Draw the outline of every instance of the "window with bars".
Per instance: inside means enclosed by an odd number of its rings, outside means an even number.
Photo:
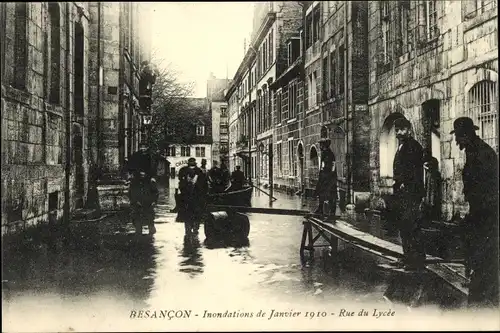
[[[474,123],[479,127],[478,134],[483,140],[498,152],[498,91],[497,82],[485,80],[474,85],[468,93],[468,116],[473,119]]]
[[[471,18],[486,12],[491,11],[496,9],[497,5],[497,1],[495,0],[470,0],[462,2],[462,6],[464,6],[465,12],[465,18]]]
[[[426,31],[427,37],[429,40],[433,39],[438,36],[439,32],[438,33],[437,18],[437,5],[436,0],[429,0],[425,2],[425,7]]]
[[[176,155],[176,148],[175,146],[171,146],[166,149],[166,155],[168,156],[175,157]]]
[[[391,62],[392,58],[392,27],[390,15],[390,11],[389,6],[391,2],[387,1],[381,3],[381,16],[380,14],[381,22],[382,35],[383,47],[382,51],[383,53],[383,63],[386,64]]]
[[[409,43],[409,17],[410,5],[408,0],[398,2],[398,10],[397,25],[397,29],[396,48],[395,53],[399,56],[411,50],[411,46]]]
[[[204,136],[205,134],[205,126],[201,125],[198,125],[196,128],[196,135],[199,136]]]

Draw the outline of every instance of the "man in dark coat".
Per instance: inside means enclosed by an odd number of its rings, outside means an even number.
[[[400,118],[395,121],[396,136],[398,140],[398,148],[394,158],[393,169],[393,176],[394,182],[393,189],[397,203],[396,211],[397,219],[399,224],[398,228],[402,242],[404,257],[403,261],[398,262],[397,265],[404,265],[406,270],[414,270],[423,268],[426,255],[422,238],[419,209],[424,194],[423,169],[423,147],[411,136],[411,124],[406,118]]]
[[[159,193],[156,181],[154,178],[149,178],[144,171],[140,171],[131,181],[130,185],[129,194],[132,212],[131,214],[131,218],[136,230],[136,235],[142,235],[142,226],[144,223],[148,225],[149,232],[150,236],[156,233],[156,229],[154,225],[154,207],[159,197]]]
[[[498,157],[494,149],[477,136],[476,132],[478,128],[469,117],[460,117],[454,121],[454,130],[449,133],[454,134],[456,142],[461,151],[465,149],[466,161],[463,171],[463,191],[465,199],[469,204],[469,212],[464,227],[468,243],[467,254],[471,272],[469,290],[469,306],[491,306],[495,307],[499,305],[499,232],[498,201],[499,197],[498,176]]]
[[[208,177],[212,192],[217,193],[219,193],[224,192],[225,188],[224,179],[224,174],[222,169],[218,167],[218,162],[214,160],[213,163],[213,167],[209,170],[208,175]]]
[[[316,186],[315,194],[319,197],[319,205],[315,212],[317,214],[335,215],[337,202],[337,173],[335,163],[335,157],[333,152],[330,147],[331,139],[324,138],[319,141],[321,153],[321,165],[318,182]],[[323,206],[325,201],[328,201],[329,211],[324,211]]]
[[[184,220],[185,224],[185,229],[186,235],[193,233],[198,233],[198,230],[204,207],[203,201],[204,197],[202,193],[204,187],[203,183],[204,175],[201,169],[197,167],[195,158],[188,158],[188,165],[183,167],[179,171],[179,188],[181,192],[180,198],[181,200],[179,214],[183,217],[179,220]]]
[[[236,166],[236,170],[232,172],[231,177],[232,189],[237,190],[238,190],[242,189],[245,181],[245,177],[243,172],[241,170],[241,166],[237,165],[239,166]]]
[[[128,172],[136,176],[141,172],[145,172],[148,178],[156,177],[158,161],[157,162],[156,156],[151,150],[145,143],[141,143],[138,151],[132,154],[129,159],[126,166]]]

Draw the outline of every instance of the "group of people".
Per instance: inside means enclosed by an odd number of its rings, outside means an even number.
[[[468,116],[455,119],[453,131],[451,131],[460,150],[465,150],[466,159],[462,174],[464,196],[469,205],[469,212],[464,221],[462,228],[466,241],[466,260],[471,271],[469,289],[469,306],[499,306],[499,265],[498,248],[499,244],[498,213],[498,158],[495,150],[482,140],[475,131],[479,129]],[[412,137],[410,122],[404,118],[395,120],[396,135],[399,145],[394,159],[393,170],[394,183],[393,187],[395,211],[404,253],[404,259],[393,264],[408,270],[418,270],[424,268],[426,255],[422,237],[422,208],[429,200],[424,184],[424,169],[436,170],[436,160],[424,153],[422,146]]]
[[[178,189],[181,191],[176,196],[177,207],[173,210],[178,212],[178,220],[184,221],[186,235],[192,233],[197,234],[206,208],[208,195],[211,193],[221,193],[230,190],[237,190],[243,188],[245,180],[245,176],[238,165],[230,176],[227,166],[223,162],[219,168],[217,161],[213,161],[213,167],[208,171],[206,167],[207,161],[203,158],[199,168],[195,158],[188,158],[188,165],[181,168],[178,174],[179,184]]]
[[[499,195],[498,180],[498,158],[495,150],[480,138],[475,131],[479,129],[469,117],[459,117],[454,123],[453,135],[460,150],[465,150],[466,159],[462,174],[464,196],[469,205],[469,211],[460,228],[465,240],[465,258],[470,271],[469,298],[469,306],[499,306],[499,237],[498,204]],[[426,256],[422,228],[427,219],[433,219],[440,215],[440,177],[437,159],[424,149],[411,133],[411,124],[406,118],[399,118],[394,123],[398,145],[393,164],[393,199],[391,204],[392,218],[396,224],[402,243],[404,258],[391,265],[409,271],[417,271],[424,268]],[[319,206],[314,213],[328,216],[335,215],[337,199],[337,176],[334,153],[330,148],[330,139],[323,138],[319,141],[321,152],[321,164],[315,196],[319,197]]]

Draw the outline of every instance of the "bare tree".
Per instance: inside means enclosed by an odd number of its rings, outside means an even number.
[[[176,123],[179,118],[178,115],[186,112],[186,105],[187,97],[193,92],[194,83],[183,83],[179,81],[179,74],[172,68],[171,64],[165,64],[164,59],[153,59],[152,63],[159,67],[155,84],[153,85],[152,108],[152,122],[150,140],[150,147],[155,151],[163,152],[169,145],[167,133],[168,128],[174,128],[181,129],[184,124]]]

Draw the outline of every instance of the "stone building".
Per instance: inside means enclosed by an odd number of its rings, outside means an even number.
[[[306,71],[306,102],[311,116],[305,116],[308,120],[304,137],[307,148],[309,144],[320,152],[316,145],[318,136],[325,136],[331,139],[331,147],[335,155],[339,192],[342,203],[356,203],[369,197],[369,137],[370,123],[368,109],[368,46],[367,41],[368,1],[323,1],[314,3],[306,10],[305,21],[305,30],[306,64],[311,64]],[[323,131],[323,135],[317,130],[311,130],[319,119]],[[314,110],[319,107],[319,116]],[[313,152],[309,157],[315,157]],[[310,152],[312,147],[305,150]]]
[[[88,170],[86,137],[89,95],[88,85],[89,73],[86,63],[90,57],[88,44],[90,35],[88,4],[64,3],[34,3],[2,3],[0,38],[2,42],[1,62],[2,156],[2,234],[17,231],[46,222],[51,218],[58,219],[69,215],[70,210],[83,206],[86,199]],[[80,132],[73,129],[79,127]]]
[[[459,151],[450,132],[457,117],[469,115],[480,128],[477,133],[498,151],[498,30],[496,1],[369,1],[369,73],[370,83],[369,110],[371,118],[371,148],[370,155],[371,191],[375,199],[385,197],[391,193],[392,179],[392,163],[396,149],[393,123],[396,118],[405,117],[411,122],[415,138],[421,143],[427,153],[438,159],[442,182],[442,219],[449,219],[455,212],[466,213],[467,205],[464,201],[461,174],[465,161],[464,153]]]
[[[228,167],[229,161],[229,133],[228,110],[228,104],[225,99],[225,93],[230,82],[230,79],[218,79],[211,74],[209,79],[207,82],[207,98],[209,110],[212,116],[212,151],[211,155],[213,160],[220,162],[218,163],[224,162]]]
[[[90,173],[91,165],[102,167],[101,174],[119,169],[118,145],[118,132],[123,133],[122,109],[117,108],[121,100],[119,78],[125,65],[119,60],[123,50],[121,42],[126,37],[131,38],[132,30],[120,29],[119,17],[127,7],[130,12],[141,12],[130,8],[133,4],[54,2],[24,3],[2,3],[1,8],[1,58],[2,158],[2,233],[18,231],[51,220],[68,220],[73,212],[86,207],[89,202],[89,188],[95,186],[96,176]],[[140,18],[135,17],[136,26]],[[140,37],[134,34],[133,40]]]
[[[289,38],[284,41],[286,48],[286,68],[276,80],[269,85],[274,94],[273,105],[275,112],[273,117],[274,137],[274,148],[275,152],[273,164],[274,172],[274,187],[285,190],[302,191],[304,187],[304,177],[305,167],[303,143],[300,139],[302,134],[303,114],[303,87],[302,72],[303,66],[302,47],[301,39],[302,29],[297,29],[295,34],[291,34]]]
[[[241,158],[236,164],[244,163],[244,171],[247,176],[251,173],[251,177],[265,184],[269,184],[269,155],[259,153],[259,146],[263,146],[266,151],[271,143],[275,154],[274,123],[273,118],[275,114],[274,103],[274,91],[269,87],[285,70],[288,66],[286,41],[297,31],[301,24],[301,7],[298,2],[261,2],[255,4],[252,37],[243,60],[238,69],[225,97],[229,103],[239,103],[240,109],[236,111],[233,105],[228,106],[234,112],[239,112],[236,124],[231,123],[230,127],[237,130],[236,142],[230,142],[230,147],[236,146],[235,154]],[[229,119],[233,119],[231,113]],[[233,98],[234,93],[237,97]]]

